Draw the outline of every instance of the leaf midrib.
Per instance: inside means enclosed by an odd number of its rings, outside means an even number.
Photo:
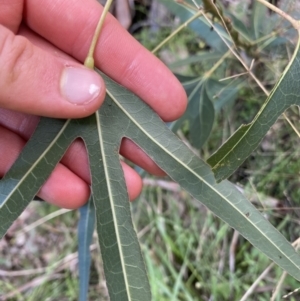
[[[292,57],[289,63],[286,67],[279,80],[273,88],[271,93],[268,97],[266,102],[263,105],[252,121],[249,125],[250,125],[248,129],[235,144],[232,149],[230,153],[229,152],[224,156],[216,163],[214,165],[213,170],[214,170],[219,166],[220,166],[223,161],[230,156],[230,155],[236,148],[241,142],[247,134],[252,128],[255,124],[257,120],[261,115],[270,101],[272,97],[277,90],[278,86],[280,85],[286,74],[289,70],[292,64],[293,64],[299,50],[300,42],[300,38],[298,38],[297,44]],[[300,35],[300,32],[298,32],[298,35]],[[230,139],[232,136],[228,138]]]
[[[169,152],[169,150],[164,147],[159,143],[150,135],[148,133],[144,128],[140,126],[140,124],[136,122],[134,118],[131,117],[131,116],[123,107],[113,95],[107,90],[108,95],[113,99],[115,103],[130,120],[148,137],[152,142],[156,144],[168,154],[176,161],[183,166],[198,178],[223,199],[242,216],[244,217],[242,212],[230,202],[211,185],[207,182],[198,174],[194,172],[191,168],[175,157],[174,158],[173,154]],[[258,230],[262,235],[264,237],[266,237],[269,242],[271,242],[279,252],[279,253],[283,254],[285,258],[286,258],[293,264],[294,264],[290,257],[288,257],[278,248],[276,244],[274,244],[272,240],[271,240],[262,232],[260,230],[256,225],[256,224],[251,221],[252,226]]]
[[[18,182],[16,186],[14,188],[6,197],[0,206],[0,209],[4,206],[11,196],[17,189],[18,191],[19,186],[23,183],[24,179],[26,180],[26,179],[29,175],[40,162],[44,157],[46,154],[52,147],[57,141],[64,132],[65,128],[67,127],[71,120],[72,119],[67,119],[63,126],[55,137],[51,142],[49,145],[39,157],[31,166],[29,169]]]
[[[97,129],[100,147],[101,150],[104,169],[106,180],[105,182],[107,183],[108,195],[112,212],[113,218],[114,223],[117,219],[114,205],[112,201],[113,200],[113,196],[111,187],[109,179],[109,174],[107,168],[107,163],[103,141],[101,125],[99,113],[99,111],[95,112],[96,117]],[[123,259],[124,258],[122,250],[122,245],[118,229],[118,225],[115,225],[117,242],[119,253],[121,263],[123,271],[126,271],[126,265]],[[127,296],[131,301],[130,290],[130,286],[127,279],[127,272],[125,272],[124,274],[123,272],[126,291]],[[108,89],[106,92],[109,94]]]

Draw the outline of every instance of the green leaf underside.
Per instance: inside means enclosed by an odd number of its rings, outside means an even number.
[[[31,140],[26,145],[18,158],[11,168],[0,181],[0,238],[4,235],[9,227],[13,222],[23,211],[37,193],[65,152],[67,148],[75,138],[77,134],[68,130],[70,122],[63,120],[58,120],[47,118],[42,118]]]
[[[255,246],[262,251],[294,277],[300,281],[300,257],[286,240],[260,213],[231,183],[227,181],[217,184],[209,167],[201,159],[194,155],[192,151],[188,149],[182,141],[168,129],[158,116],[152,112],[150,108],[126,90],[105,77],[105,81],[109,92],[109,97],[106,101],[113,111],[112,116],[120,115],[118,119],[125,122],[123,128],[124,132],[122,136],[129,138],[142,148],[168,175],[192,195],[204,204],[214,213],[226,222],[232,227],[236,229]]]
[[[299,39],[293,56],[280,79],[273,89],[270,95],[267,99],[264,104],[251,123],[247,125],[242,125],[207,161],[213,169],[217,181],[220,181],[229,177],[248,157],[258,146],[263,138],[282,113],[292,105],[300,105],[300,62]]]
[[[131,219],[129,202],[118,153],[121,139],[126,136],[138,145],[172,178],[191,194],[232,227],[236,229],[253,244],[294,277],[300,281],[300,258],[291,245],[286,240],[232,184],[227,181],[217,184],[208,165],[195,155],[173,134],[156,114],[143,102],[143,101],[102,74],[107,86],[107,98],[97,113],[87,118],[77,120],[65,121],[43,118],[39,127],[10,171],[0,182],[1,207],[0,212],[1,230],[0,234],[3,236],[8,227],[21,212],[36,193],[37,187],[42,184],[75,137],[80,137],[85,141],[88,152],[92,177],[92,190],[96,211],[97,228],[108,288],[111,300],[151,300],[150,292],[143,262]],[[50,166],[48,173],[40,180],[39,168],[44,173],[46,166]],[[57,133],[52,138],[45,133],[50,130]],[[27,188],[33,184],[36,188],[27,194]],[[10,175],[19,175],[10,181]],[[34,163],[40,158],[41,165]],[[30,155],[36,157],[29,160]],[[8,195],[14,196],[7,199]]]
[[[110,300],[130,300],[134,301],[143,300],[151,300],[151,296],[150,289],[144,264],[137,237],[132,223],[129,200],[122,169],[119,159],[119,146],[122,138],[121,131],[123,124],[118,120],[118,116],[112,116],[109,102],[107,98],[105,104],[97,113],[89,118],[94,118],[95,129],[91,128],[83,137],[87,147],[89,157],[92,180],[92,192],[96,211],[97,229],[108,290],[109,290]]]
[[[0,182],[0,193],[1,199],[0,206],[0,233],[2,237],[12,223],[22,212],[41,187],[74,139],[81,137],[85,142],[88,152],[92,177],[92,190],[96,211],[97,229],[108,290],[111,301],[127,300],[134,301],[143,300],[147,301],[151,299],[150,289],[144,264],[136,234],[131,220],[130,205],[122,170],[119,160],[119,145],[122,137],[117,134],[117,127],[113,128],[100,123],[100,111],[93,115],[82,119],[64,121],[46,118],[42,118],[37,129],[25,147],[20,156],[11,169]],[[105,111],[110,107],[105,105],[101,109],[104,114],[102,119],[106,120]],[[51,128],[51,134],[47,133]]]

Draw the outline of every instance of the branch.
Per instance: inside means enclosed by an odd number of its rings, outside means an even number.
[[[256,0],[261,3],[267,7],[271,10],[275,12],[291,23],[294,28],[299,31],[300,31],[300,22],[289,15],[274,5],[265,0]]]

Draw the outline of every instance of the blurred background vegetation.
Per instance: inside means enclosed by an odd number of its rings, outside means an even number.
[[[216,1],[217,12],[210,10],[205,1],[196,3],[203,8],[210,23],[203,18],[192,22],[161,47],[156,54],[177,76],[185,88],[189,97],[189,111],[178,121],[169,125],[201,157],[207,159],[241,124],[250,122],[267,98],[262,88],[270,91],[288,63],[298,38],[296,33],[287,22],[253,0],[228,0]],[[195,201],[168,178],[158,179],[144,173],[145,187],[139,199],[132,204],[133,217],[140,240],[149,275],[154,301],[181,300],[219,301],[228,300],[282,300],[283,295],[290,293],[300,286],[295,280],[287,275],[280,284],[281,271],[237,233],[213,215],[203,206]],[[77,253],[77,212],[59,209],[44,203],[33,202],[11,228],[0,244],[0,300],[52,301],[77,300],[78,290]],[[286,119],[282,116],[267,134],[258,148],[230,179],[264,213],[265,217],[283,233],[291,243],[299,238],[300,168],[299,138]],[[152,50],[198,11],[193,1],[153,0],[116,0],[113,13],[130,33],[146,47]],[[89,300],[108,300],[96,238],[92,248],[93,258]],[[269,0],[293,16],[300,19],[300,5],[297,0]],[[220,36],[235,50],[257,78],[257,83],[231,53]],[[299,129],[299,107],[293,107],[286,112],[288,119]],[[286,300],[300,300],[300,293],[296,292]]]

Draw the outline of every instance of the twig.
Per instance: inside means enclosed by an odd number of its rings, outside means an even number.
[[[28,225],[17,232],[16,232],[15,236],[17,236],[25,233],[28,232],[42,224],[58,216],[62,215],[71,211],[73,210],[67,209],[60,209],[36,221],[29,225]]]
[[[251,71],[252,68],[247,66],[237,53],[234,50],[223,37],[203,11],[203,16],[210,25],[217,33],[229,49],[240,62],[246,70],[246,72],[235,75],[221,80],[227,80],[225,79],[234,78],[243,75],[249,74],[266,95],[269,96],[269,92],[256,77]],[[283,11],[265,0],[256,0],[265,5],[270,9],[279,14],[291,23],[294,28],[298,31],[300,36],[300,21],[296,20]],[[211,7],[215,13],[216,11],[215,17],[218,16],[222,23],[227,25],[227,24],[219,9],[217,7],[211,0],[208,0],[203,3],[205,3],[205,7],[209,12]],[[287,116],[283,114],[284,117],[295,132],[300,138],[300,134]],[[182,0],[177,2],[179,2],[183,4],[187,7],[191,9],[195,9],[187,2]],[[235,40],[235,35],[230,34],[234,44],[238,44],[239,41],[237,37]],[[229,29],[228,26],[224,26],[228,32]],[[242,45],[247,48],[249,45]],[[198,10],[198,6],[194,3],[197,8]],[[254,43],[250,44],[250,46]]]
[[[180,192],[181,190],[180,185],[176,183],[171,181],[159,180],[149,178],[145,178],[143,179],[143,183],[145,186],[156,187],[160,187],[163,189],[174,192]]]
[[[230,272],[232,275],[235,271],[235,257],[236,249],[238,242],[239,235],[240,235],[238,231],[234,230],[234,235],[233,233],[232,239],[230,244],[229,253],[229,266]]]
[[[246,70],[248,74],[252,77],[259,87],[260,87],[267,97],[271,94],[270,93],[262,84],[259,80],[253,73],[251,70],[252,68],[252,62],[250,67],[247,66],[242,59],[228,43],[222,36],[217,29],[206,15],[204,12],[203,15],[204,17],[207,21],[214,29],[218,34],[223,41],[232,53],[240,62]],[[295,132],[298,136],[300,139],[300,134],[287,116],[286,114],[283,114],[284,117]],[[300,33],[300,24],[299,26],[299,35]],[[263,1],[261,0],[256,0],[259,1]]]
[[[280,292],[282,285],[287,275],[287,272],[283,272],[278,282],[270,300],[271,301],[275,301],[277,296]],[[297,239],[297,240],[293,242],[293,248],[294,246],[297,251],[299,248],[300,242],[300,238]],[[284,299],[290,296],[294,293],[298,291],[300,289],[298,288],[292,292],[288,294],[283,296],[283,300]]]
[[[200,10],[188,20],[185,22],[180,26],[173,32],[164,40],[152,50],[152,52],[153,54],[157,52],[160,48],[168,42],[177,34],[189,24],[195,20],[196,19],[200,17],[203,13],[203,12],[204,11]]]
[[[53,280],[60,279],[64,276],[62,275],[56,274],[52,274],[50,275],[46,275],[40,276],[25,284],[11,292],[5,295],[0,296],[0,301],[2,301],[11,300],[13,297],[20,296],[21,293],[33,287],[35,287],[41,285],[47,281]]]
[[[294,28],[299,31],[300,29],[300,22],[289,15],[274,5],[265,0],[256,0],[261,3],[281,16],[291,23]]]
[[[231,33],[232,27],[231,22],[228,18],[223,15],[223,11],[218,8],[214,1],[210,0],[203,1],[203,2],[206,12],[208,12],[212,13],[214,19],[215,18],[218,16],[220,20],[228,34],[231,38],[236,49],[237,49],[236,41],[237,43],[238,41],[238,36],[236,33],[234,34]]]
[[[273,267],[274,265],[274,263],[271,263],[263,272],[255,281],[246,292],[240,300],[241,301],[247,301],[249,297],[254,291],[256,287],[257,287],[259,283],[263,278],[267,276],[267,275]],[[299,237],[297,240],[292,243],[293,247],[297,247],[299,245],[300,239]],[[285,297],[284,295],[283,297]]]
[[[197,0],[192,0],[192,1],[197,8],[198,9],[200,9],[200,7],[196,1]]]
[[[267,276],[271,269],[273,268],[274,264],[275,263],[273,263],[269,265],[263,272],[254,282],[249,288],[240,300],[241,301],[247,301],[250,295],[254,292],[255,288],[259,285],[260,281]]]
[[[291,121],[285,113],[283,113],[284,118],[286,119],[289,124],[298,136],[300,139],[300,133],[299,132]]]
[[[230,56],[231,52],[229,51],[227,51],[214,65],[211,69],[204,73],[203,78],[207,79],[210,78],[214,71],[215,72],[219,66],[223,63],[228,56]]]
[[[210,20],[206,15],[204,12],[203,15],[206,20],[213,29],[215,30],[222,40],[226,45],[231,52],[240,62],[249,74],[255,81],[258,85],[264,92],[267,96],[269,96],[269,92],[267,90],[252,72],[250,67],[248,67],[244,61],[242,59],[223,37],[219,31]]]
[[[0,276],[3,277],[17,277],[30,276],[36,274],[46,273],[50,272],[52,274],[56,272],[59,272],[67,267],[69,263],[75,260],[78,261],[78,252],[76,252],[70,254],[58,261],[49,266],[44,267],[40,268],[23,270],[11,271],[0,270]],[[90,246],[90,251],[94,251],[96,248],[96,244],[94,244]]]

